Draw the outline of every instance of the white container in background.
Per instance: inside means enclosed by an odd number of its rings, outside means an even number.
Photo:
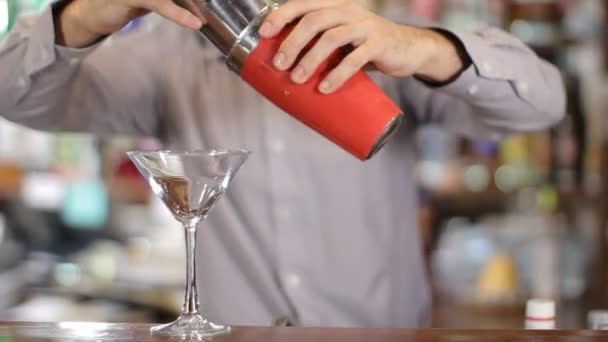
[[[553,330],[556,326],[556,308],[554,300],[538,299],[531,299],[527,301],[526,310],[525,329],[536,330]]]
[[[592,330],[608,330],[608,310],[593,310],[588,313],[588,328]]]
[[[55,211],[59,209],[63,204],[66,188],[66,183],[57,174],[42,172],[29,172],[24,178],[21,190],[21,198],[23,201],[24,205],[34,209],[42,210]]]
[[[4,119],[0,119],[0,162],[5,163],[10,162],[17,163],[22,161],[22,147],[26,145],[21,139],[20,135],[22,130],[18,125]]]
[[[0,117],[0,163],[17,163],[30,169],[39,170],[43,170],[47,169],[53,164],[55,156],[54,149],[56,135],[48,132],[37,131],[14,123]]]

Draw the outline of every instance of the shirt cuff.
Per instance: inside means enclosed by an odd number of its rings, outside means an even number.
[[[443,81],[434,81],[415,76],[415,78],[432,88],[437,88],[449,85],[459,78],[462,73],[469,68],[472,63],[472,61],[463,43],[456,35],[449,31],[441,28],[430,28],[430,29],[446,38],[448,40],[453,44],[459,57],[462,62],[463,66],[459,71],[447,80]]]
[[[462,43],[467,52],[478,75],[483,78],[491,80],[516,80],[516,75],[515,68],[508,67],[514,61],[509,57],[513,55],[504,53],[504,49],[498,48],[506,46],[516,49],[528,50],[526,46],[506,34],[495,28],[488,27],[483,30],[473,33],[464,33],[452,32]]]
[[[436,88],[436,89],[448,94],[455,95],[459,97],[463,97],[476,96],[480,91],[480,81],[479,76],[474,65],[470,65],[469,67],[462,72],[457,79],[450,83],[444,86]]]
[[[528,54],[506,53],[504,48],[497,48],[506,46],[512,50],[527,51],[527,47],[522,43],[516,40],[497,29],[489,27],[474,33],[453,33],[461,41],[471,59],[472,63],[454,82],[436,89],[455,96],[470,99],[495,96],[496,84],[501,83],[515,90],[518,96],[525,98],[531,95],[525,82],[517,81],[522,76],[517,74],[518,69],[527,70],[522,66],[530,63]]]
[[[56,4],[59,5],[59,2],[48,7],[37,19],[33,26],[31,31],[28,36],[29,39],[27,52],[24,59],[24,65],[28,74],[34,74],[42,70],[59,61],[66,61],[71,64],[75,64],[79,62],[92,52],[99,44],[99,43],[83,48],[73,48],[57,45],[55,42],[55,32],[53,12]]]

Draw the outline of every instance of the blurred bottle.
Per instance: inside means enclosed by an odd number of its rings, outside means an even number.
[[[454,218],[447,223],[445,231],[441,236],[432,261],[433,275],[437,281],[437,287],[440,294],[455,300],[467,302],[477,301],[476,292],[480,271],[497,252],[498,248],[497,243],[487,229],[479,225],[474,225],[466,219]],[[488,280],[484,286],[495,288],[499,287],[495,282]],[[502,267],[506,264],[497,260],[497,267],[491,267],[495,269],[499,268],[503,270],[509,267]],[[490,274],[487,278],[493,277]],[[503,273],[499,271],[493,273]]]
[[[515,302],[518,296],[518,276],[517,267],[512,257],[509,253],[503,251],[496,254],[491,258],[488,261],[481,271],[477,285],[476,294],[476,300],[482,303],[492,305],[508,305]]]
[[[526,188],[520,191],[516,199],[516,210],[510,218],[506,229],[519,232],[519,250],[520,264],[525,272],[527,289],[530,296],[534,298],[555,298],[559,297],[560,269],[559,258],[560,248],[559,233],[563,224],[563,217],[556,215],[556,210],[559,203],[559,196],[552,186],[546,186],[539,189]]]
[[[487,1],[469,0],[452,0],[448,1],[442,1],[443,8],[442,9],[442,23],[447,27],[454,30],[463,31],[471,31],[473,30],[482,24],[490,22],[494,24],[496,20],[495,15],[497,8],[495,2],[486,0]]]
[[[425,18],[434,21],[439,21],[441,14],[441,1],[437,0],[413,0],[408,2],[407,10],[414,15],[418,17]]]
[[[561,36],[561,21],[563,14],[560,4],[556,1],[510,1],[506,8],[507,18],[507,25],[511,33],[533,48],[544,57],[553,61],[555,53],[559,52],[559,47]]]
[[[109,194],[102,177],[100,156],[97,142],[92,136],[79,136],[74,138],[79,140],[79,144],[73,143],[63,147],[73,146],[74,150],[66,149],[71,152],[67,154],[75,169],[75,173],[72,179],[68,181],[61,211],[61,218],[67,225],[75,229],[82,230],[90,230],[94,231],[104,229],[109,217]]]
[[[586,245],[579,232],[579,227],[570,227],[564,226],[560,234],[559,249],[559,293],[562,300],[576,300],[582,297],[588,285],[588,278],[589,262],[591,258],[591,252],[592,246]]]

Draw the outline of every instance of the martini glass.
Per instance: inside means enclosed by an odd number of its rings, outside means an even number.
[[[211,208],[227,189],[235,174],[247,158],[250,152],[243,150],[212,150],[208,151],[133,151],[127,153],[138,169],[147,180],[153,191],[164,203],[170,210],[175,218],[183,224],[185,231],[187,255],[187,272],[184,305],[180,316],[174,322],[150,328],[153,334],[174,337],[191,337],[204,338],[229,333],[230,327],[213,323],[206,319],[200,314],[196,280],[196,247],[197,225],[206,218]]]

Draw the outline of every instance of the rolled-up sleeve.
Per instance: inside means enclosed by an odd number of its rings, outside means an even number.
[[[499,139],[511,133],[542,130],[559,122],[565,114],[565,92],[563,79],[558,69],[553,65],[539,58],[530,48],[514,37],[499,29],[490,27],[483,27],[473,32],[467,33],[452,32],[462,43],[473,63],[452,82],[439,88],[432,88],[417,80],[405,80],[401,82],[401,95],[406,107],[413,107],[418,122],[438,122],[461,133],[476,137]]]
[[[105,42],[98,42],[86,48],[68,48],[55,43],[54,6],[50,6],[41,15],[21,18],[10,34],[0,44],[0,114],[10,120],[37,129],[53,131],[83,131],[101,134],[123,133],[128,134],[153,135],[157,132],[158,118],[158,81],[157,68],[150,68],[154,63],[155,53],[149,53],[149,43],[144,53],[136,51],[132,40],[141,39],[141,33],[122,38],[110,47]],[[134,57],[125,61],[124,55]]]
[[[0,42],[0,60],[4,66],[0,68],[0,76],[3,81],[0,85],[0,108],[6,110],[20,102],[30,89],[32,78],[38,74],[54,65],[61,66],[61,73],[54,73],[48,77],[42,77],[37,80],[45,88],[42,83],[54,84],[71,75],[77,71],[80,62],[94,50],[96,46],[80,49],[74,49],[55,45],[55,37],[52,11],[50,7],[39,16],[24,18],[18,22],[15,28],[7,38]]]

